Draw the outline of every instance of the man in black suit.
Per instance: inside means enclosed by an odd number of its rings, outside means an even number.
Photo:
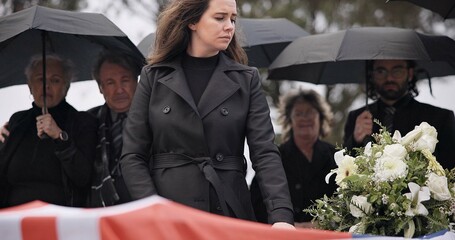
[[[107,206],[131,201],[131,197],[124,183],[119,163],[122,145],[122,131],[125,121],[124,120],[128,113],[137,84],[137,78],[140,70],[129,56],[111,52],[104,52],[100,56],[94,68],[93,75],[98,84],[99,88],[105,99],[105,104],[91,109],[88,111],[97,117],[99,121],[97,155],[92,183],[92,191],[90,201],[90,206],[95,207]]]
[[[426,122],[435,127],[438,133],[438,141],[434,154],[441,165],[445,168],[452,169],[455,165],[455,119],[453,111],[422,103],[414,99],[418,94],[416,86],[417,79],[414,74],[415,62],[406,60],[376,60],[368,63],[369,75],[368,80],[368,97],[377,101],[365,107],[350,112],[345,126],[344,147],[350,149],[363,146],[369,141],[371,134],[379,132],[379,126],[373,123],[373,119],[378,119],[392,134],[396,129],[404,136],[422,122]]]

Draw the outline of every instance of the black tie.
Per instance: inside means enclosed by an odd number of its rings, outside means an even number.
[[[122,148],[122,136],[123,124],[124,120],[127,116],[126,113],[118,113],[117,120],[113,123],[111,128],[112,146],[112,154],[110,165],[111,172],[115,174],[117,167],[121,152]]]
[[[393,133],[393,126],[394,116],[396,109],[392,106],[386,106],[384,110],[385,115],[383,121],[384,121],[383,123],[386,128],[388,132]]]

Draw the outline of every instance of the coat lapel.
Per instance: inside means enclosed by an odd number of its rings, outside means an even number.
[[[226,72],[231,71],[247,70],[251,68],[247,66],[241,65],[227,57],[224,53],[220,53],[220,57],[219,62],[197,106],[196,106],[188,85],[186,79],[184,72],[181,66],[181,57],[176,57],[172,62],[156,64],[154,67],[160,67],[164,66],[174,68],[173,72],[158,80],[158,82],[163,84],[183,98],[202,119],[211,111],[237,91],[241,87],[226,74]]]
[[[215,70],[199,102],[198,107],[201,119],[203,118],[211,111],[220,104],[230,97],[233,93],[237,91],[240,87],[237,83],[233,82],[225,73]]]
[[[158,80],[161,83],[170,89],[184,99],[191,107],[197,114],[199,114],[198,110],[191,93],[188,85],[186,79],[184,72],[180,65],[181,64],[173,64],[172,67],[176,69],[170,74]]]
[[[245,66],[238,64],[230,59],[221,52],[219,62],[198,104],[198,108],[201,118],[203,118],[215,108],[235,93],[240,88],[239,84],[234,81],[227,75],[227,71],[245,70]]]

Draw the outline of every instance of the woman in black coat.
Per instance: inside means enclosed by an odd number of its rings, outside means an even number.
[[[77,111],[64,100],[69,88],[72,77],[72,68],[70,63],[55,55],[48,55],[46,59],[46,101],[48,108],[48,114],[43,110],[42,55],[30,59],[32,60],[26,70],[29,88],[34,100],[32,109],[15,113],[9,120],[10,135],[0,149],[0,203],[1,207],[13,206],[37,200],[59,205],[79,207],[84,207],[87,200],[87,194],[89,189],[90,177],[95,152],[97,123],[96,119],[87,113]]]
[[[283,143],[279,148],[287,178],[292,201],[294,209],[294,219],[297,226],[305,227],[310,226],[307,222],[311,221],[312,217],[302,211],[311,205],[313,201],[326,195],[331,196],[337,187],[333,177],[328,185],[325,181],[325,176],[333,169],[338,168],[333,158],[336,151],[335,146],[319,139],[328,135],[330,131],[330,125],[333,115],[327,102],[316,92],[312,90],[300,90],[296,93],[292,93],[288,94],[282,99],[280,120],[283,128],[282,135]],[[252,183],[251,187],[252,199],[258,220],[264,222],[264,212],[263,199],[255,178]]]
[[[143,69],[138,87],[135,94],[123,135],[122,169],[125,181],[133,199],[138,199],[154,194],[158,194],[172,200],[203,210],[222,215],[245,219],[255,220],[247,184],[245,180],[244,139],[247,138],[253,167],[257,171],[259,185],[265,193],[270,222],[278,226],[290,227],[293,222],[292,207],[286,180],[277,148],[273,143],[274,134],[269,115],[268,105],[262,92],[258,70],[244,65],[247,61],[245,53],[238,43],[235,33],[236,5],[235,0],[209,0],[205,1],[184,0],[172,1],[159,17],[154,52],[149,59],[149,64]]]

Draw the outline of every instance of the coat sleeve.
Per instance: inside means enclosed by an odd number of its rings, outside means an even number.
[[[438,137],[439,141],[436,147],[437,152],[436,156],[438,161],[444,168],[451,169],[455,167],[455,150],[454,146],[455,140],[455,117],[453,111],[444,111],[444,116],[440,119],[444,119],[441,121],[442,125],[438,132]]]
[[[349,149],[347,150],[352,150],[353,148],[358,147],[361,145],[355,142],[353,134],[354,134],[354,131],[356,119],[354,112],[350,112],[348,116],[347,120],[345,124],[343,142],[343,147]]]
[[[247,121],[247,139],[253,168],[256,172],[256,178],[266,206],[268,214],[268,222],[272,224],[276,222],[287,222],[293,224],[293,209],[291,201],[286,177],[277,147],[274,143],[275,136],[271,122],[269,108],[261,87],[260,81],[257,69],[255,69],[251,82],[250,103]]]
[[[96,118],[85,112],[79,112],[74,115],[73,121],[71,129],[67,129],[69,137],[68,142],[56,142],[56,149],[55,153],[58,159],[61,161],[63,170],[66,176],[67,176],[71,183],[78,187],[87,187],[90,182],[91,173],[94,160],[97,142],[97,127],[98,123]]]
[[[123,144],[121,162],[121,166],[125,183],[130,193],[133,200],[135,200],[155,194],[156,192],[150,173],[149,167],[151,143],[152,143],[152,133],[149,124],[149,104],[152,88],[150,82],[152,81],[147,71],[147,67],[144,67],[141,74],[140,80],[133,99],[128,115],[127,121],[123,133]]]

